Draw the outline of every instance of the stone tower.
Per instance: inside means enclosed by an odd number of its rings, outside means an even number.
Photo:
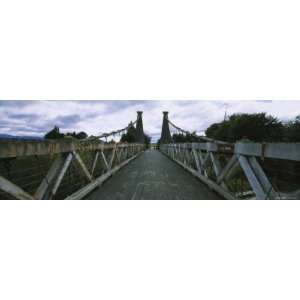
[[[168,118],[168,112],[164,111],[163,114],[163,121],[161,134],[160,143],[163,144],[171,143],[172,141],[172,139],[169,127]]]
[[[143,125],[142,116],[143,112],[141,111],[137,111],[137,116],[136,133],[136,142],[139,143],[144,143],[145,141],[144,133],[143,129]]]

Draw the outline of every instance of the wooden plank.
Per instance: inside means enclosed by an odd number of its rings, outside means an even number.
[[[51,198],[55,195],[58,189],[69,166],[73,158],[73,154],[71,153],[69,153],[66,159],[58,176],[53,188],[51,192]]]
[[[115,146],[112,144],[104,144],[98,141],[94,141],[80,142],[67,139],[63,139],[59,141],[53,141],[49,140],[43,141],[25,141],[3,140],[0,141],[0,158],[13,157],[17,157],[37,155],[46,155],[60,153],[69,153],[73,151],[85,150],[86,151],[92,151],[108,149],[111,149]],[[128,144],[118,144],[118,148],[128,148]],[[131,145],[141,146],[142,145],[136,144]]]
[[[124,149],[124,159],[127,159],[128,158],[128,154],[129,150],[128,152],[128,147]]]
[[[218,178],[219,174],[220,176],[221,170],[221,165],[217,157],[215,157],[215,154],[211,152],[210,151],[210,155],[213,166],[214,171],[217,178]],[[225,190],[229,190],[228,189],[225,183],[223,182],[222,181],[221,185]]]
[[[192,149],[192,153],[196,164],[197,169],[201,174],[202,170],[201,165],[200,166],[199,158],[195,149]]]
[[[202,174],[204,174],[204,176],[208,177],[207,172],[203,166],[204,162],[204,158],[201,150],[200,150],[196,153],[198,153],[201,165]]]
[[[126,149],[128,148],[123,148],[121,154],[121,161],[125,160],[126,158]]]
[[[243,156],[239,156],[238,159],[243,170],[252,188],[256,195],[256,198],[259,199],[265,199],[266,196],[264,191],[261,185],[251,167],[249,163],[247,158]]]
[[[118,161],[119,165],[121,163],[122,159],[122,153],[123,149],[121,149],[117,148],[116,151],[116,157]]]
[[[96,151],[92,166],[91,175],[92,177],[93,175],[98,161],[99,155],[99,151]]]
[[[174,146],[175,154],[174,154],[176,158],[177,156],[178,151],[178,147],[176,144],[172,145],[173,148]]]
[[[217,179],[217,183],[219,184],[223,181],[230,178],[230,174],[236,166],[240,165],[239,164],[237,155],[233,155],[228,162],[224,168],[221,172]]]
[[[74,150],[73,154],[76,160],[84,173],[89,180],[92,181],[92,177],[84,163],[81,158],[79,154],[75,151]]]
[[[288,160],[300,161],[300,143],[268,143],[264,144],[258,143],[243,143],[239,142],[235,144],[235,153],[249,156],[253,156],[260,157],[281,159]]]
[[[237,142],[234,146],[234,152],[233,149],[233,144],[227,143],[222,144],[216,141],[215,142],[203,143],[194,143],[178,144],[160,145],[161,148],[165,146],[171,147],[179,149],[185,147],[189,149],[203,150],[213,152],[220,152],[233,153],[249,156],[254,156],[258,157],[263,156],[267,158],[276,158],[280,159],[300,161],[300,143],[267,143],[263,144],[259,143],[249,143]]]
[[[8,194],[12,195],[14,197],[19,200],[35,200],[33,196],[26,192],[21,188],[5,178],[1,176],[0,177],[0,189],[4,191]]]
[[[115,157],[117,144],[115,144],[115,148],[114,146],[113,150],[109,164],[111,170],[113,163]]]
[[[182,153],[181,146],[179,143],[177,146],[178,153],[177,154],[177,159],[181,161],[182,161]]]
[[[190,150],[186,150],[186,154],[187,160],[188,165],[191,167],[193,159],[192,149],[188,149]]]
[[[103,152],[102,150],[101,152],[101,156],[102,160],[104,163],[107,170],[109,170],[110,169],[109,164],[108,164],[104,153]]]
[[[187,149],[186,151],[186,145],[183,145],[182,152],[182,162],[185,164],[187,164],[187,158],[186,153]]]
[[[262,186],[264,190],[267,197],[267,198],[272,199],[276,199],[278,196],[275,190],[271,184],[265,173],[255,157],[250,157],[248,160],[255,174]]]
[[[183,160],[184,164],[189,165],[189,163],[188,150],[185,148],[184,147],[183,154]]]
[[[212,162],[213,168],[214,171],[216,176],[218,176],[220,174],[221,170],[221,166],[219,160],[215,157],[214,153],[210,152],[210,157]]]
[[[179,147],[179,157],[181,162],[184,162],[184,144],[180,144]]]
[[[223,142],[221,143],[217,141],[213,142],[199,143],[186,143],[180,144],[178,145],[183,145],[185,144],[187,148],[192,149],[208,151],[213,152],[220,152],[233,153],[234,145],[230,143],[225,143]]]
[[[210,156],[210,152],[207,152],[202,164],[202,168],[205,170],[207,167],[208,162],[209,164]]]
[[[58,175],[59,171],[61,168],[63,163],[63,159],[62,155],[59,154],[52,164],[48,172],[44,178],[36,191],[34,196],[35,196],[36,199],[45,199],[47,198],[54,180],[57,175]]]

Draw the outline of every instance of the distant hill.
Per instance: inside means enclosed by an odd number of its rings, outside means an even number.
[[[0,140],[6,139],[19,140],[44,140],[44,138],[43,137],[33,136],[16,136],[5,134],[0,134]]]

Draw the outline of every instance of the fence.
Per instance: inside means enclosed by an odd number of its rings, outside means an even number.
[[[94,189],[99,186],[114,173],[132,160],[145,149],[143,144],[116,144],[118,143],[107,144],[97,141],[86,142],[82,143],[73,140],[51,141],[3,141],[0,141],[0,199],[81,199]]]
[[[271,199],[298,198],[300,194],[300,143],[256,143],[240,142],[235,144],[217,143],[203,143],[165,144],[160,146],[161,151],[188,171],[198,178],[216,192],[226,199],[238,199],[255,197],[257,199]]]

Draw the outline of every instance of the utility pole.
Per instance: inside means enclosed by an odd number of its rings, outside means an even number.
[[[224,116],[224,120],[225,122],[227,118],[227,114],[228,104],[227,103],[224,104],[225,110]]]

